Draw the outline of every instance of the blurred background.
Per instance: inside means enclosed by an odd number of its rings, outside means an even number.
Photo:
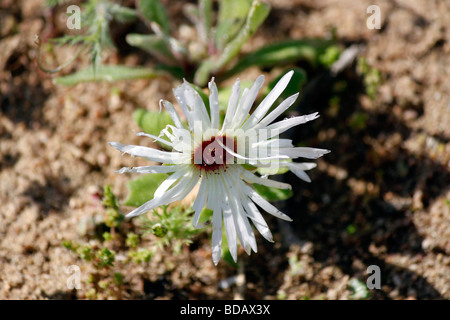
[[[0,299],[377,299],[450,299],[450,1],[411,1],[291,0],[267,1],[271,7],[270,13],[255,35],[242,47],[242,54],[279,40],[311,38],[334,39],[342,49],[357,48],[358,56],[337,73],[300,61],[293,65],[270,68],[252,67],[236,75],[242,80],[254,80],[261,72],[270,81],[289,68],[300,67],[307,72],[307,80],[291,114],[320,113],[320,118],[289,133],[297,145],[330,149],[331,153],[318,160],[316,169],[310,171],[311,183],[300,181],[290,172],[281,178],[293,185],[293,197],[275,204],[295,220],[289,224],[265,214],[276,243],[269,243],[257,234],[259,252],[248,256],[242,251],[237,266],[223,261],[216,267],[212,264],[209,232],[199,233],[175,252],[170,245],[139,259],[137,245],[131,241],[107,245],[115,252],[114,264],[102,268],[68,250],[67,242],[89,244],[93,249],[102,247],[104,232],[129,239],[129,233],[139,234],[139,247],[145,248],[155,244],[155,235],[141,235],[137,221],[127,221],[115,229],[105,222],[104,186],[109,184],[119,203],[127,197],[129,176],[115,173],[122,166],[144,165],[141,160],[123,157],[107,145],[108,140],[137,145],[143,141],[133,134],[140,130],[131,116],[138,107],[157,111],[160,98],[174,101],[171,90],[176,83],[167,77],[115,82],[89,82],[67,87],[53,83],[54,75],[43,72],[37,64],[38,50],[34,35],[39,35],[44,42],[65,32],[65,5],[49,10],[41,0],[0,0],[0,225]],[[131,25],[110,27],[116,48],[105,52],[104,61],[135,66],[153,66],[152,58],[120,40],[124,34],[139,27]],[[167,9],[173,26],[188,25],[182,9],[186,1],[160,1]],[[381,29],[368,29],[366,8],[374,3],[381,9]],[[367,267],[377,265],[381,273],[380,289],[367,289]],[[68,74],[89,65],[89,56],[81,55],[58,75]],[[47,53],[61,63],[77,51],[75,47],[64,47]],[[73,265],[80,267],[81,289],[72,289],[67,282],[72,273],[67,268]],[[121,1],[132,8],[135,1]]]

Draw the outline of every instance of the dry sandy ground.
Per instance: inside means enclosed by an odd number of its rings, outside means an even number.
[[[258,239],[259,252],[251,256],[239,255],[243,268],[238,271],[223,263],[213,267],[208,236],[203,234],[179,255],[159,253],[147,265],[117,264],[114,268],[124,274],[124,299],[212,299],[241,297],[251,299],[351,299],[349,284],[355,278],[365,283],[367,266],[374,264],[380,267],[382,275],[382,289],[369,291],[371,299],[450,299],[450,80],[450,3],[446,1],[416,1],[286,0],[272,2],[273,9],[263,28],[245,47],[245,51],[279,39],[328,36],[334,27],[341,45],[364,44],[367,63],[381,71],[384,80],[374,100],[367,98],[352,70],[341,76],[351,89],[341,94],[340,108],[331,110],[327,99],[318,99],[314,108],[323,115],[314,125],[297,134],[297,140],[309,145],[331,149],[332,153],[323,158],[312,175],[312,184],[295,183],[295,196],[283,206],[295,220],[284,233],[286,226],[269,217],[277,243],[271,244]],[[110,184],[121,201],[127,196],[126,183],[132,177],[114,173],[119,167],[143,164],[140,160],[123,157],[107,145],[107,141],[119,141],[130,144],[144,143],[132,133],[138,130],[130,115],[138,107],[156,109],[160,98],[172,99],[171,88],[174,84],[166,79],[114,83],[80,84],[74,87],[53,86],[50,76],[38,70],[35,62],[37,51],[33,42],[35,34],[44,34],[48,29],[47,16],[41,1],[1,0],[0,5],[0,288],[0,299],[65,299],[86,297],[87,284],[77,291],[67,289],[67,267],[74,264],[82,267],[82,280],[86,280],[89,266],[60,245],[63,240],[89,241],[84,225],[104,211],[97,197],[103,185]],[[378,4],[382,13],[382,30],[366,29],[366,8],[371,4]],[[244,274],[245,282],[239,287],[222,288],[219,282],[238,273]],[[108,57],[129,64],[136,64],[140,61],[136,54]],[[356,129],[351,125],[355,113],[365,115],[365,127]],[[253,69],[239,77],[253,79],[258,70]],[[77,69],[88,62],[82,59],[70,68]],[[286,233],[294,236],[294,243],[286,238]],[[347,232],[350,225],[356,228],[356,232]]]

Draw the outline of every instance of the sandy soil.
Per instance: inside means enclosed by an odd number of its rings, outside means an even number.
[[[318,162],[318,168],[311,172],[312,184],[301,183],[288,174],[284,179],[293,184],[295,196],[279,206],[295,220],[287,225],[268,217],[276,242],[271,244],[258,237],[259,252],[250,256],[240,253],[241,268],[237,270],[222,262],[215,268],[211,260],[210,241],[206,233],[200,235],[178,255],[162,251],[147,264],[136,265],[117,262],[113,270],[124,274],[123,298],[128,299],[279,299],[352,299],[351,283],[356,279],[365,284],[369,265],[379,265],[382,274],[381,289],[369,291],[369,299],[450,299],[450,80],[450,4],[446,1],[390,1],[285,0],[271,2],[273,9],[264,26],[245,47],[244,52],[280,39],[329,36],[334,27],[341,45],[361,44],[365,48],[362,54],[371,66],[381,71],[383,81],[373,101],[365,94],[361,79],[353,66],[333,80],[313,73],[308,99],[299,104],[299,112],[320,111],[321,119],[293,133],[295,141],[311,146],[327,148],[333,151]],[[140,107],[156,109],[160,98],[172,99],[171,88],[174,84],[167,79],[147,80],[118,83],[91,83],[68,87],[54,86],[51,76],[40,71],[36,64],[37,50],[33,42],[35,34],[46,35],[49,31],[48,12],[43,9],[41,0],[1,0],[0,5],[0,226],[0,299],[83,299],[89,288],[84,282],[91,267],[61,245],[64,240],[99,242],[89,235],[92,219],[104,213],[99,197],[103,185],[110,184],[120,200],[127,198],[126,183],[133,177],[114,173],[119,167],[143,164],[139,159],[123,157],[107,145],[107,141],[121,141],[132,145],[144,142],[133,134],[138,128],[131,118],[133,110]],[[372,3],[380,6],[383,20],[381,30],[369,30],[366,26],[366,7]],[[78,291],[67,289],[67,268],[72,265],[80,265],[83,287]],[[107,59],[132,65],[142,63],[141,53],[111,53]],[[66,73],[87,65],[87,59],[79,59]],[[252,80],[260,71],[253,69],[239,76]],[[244,279],[237,285],[231,281],[237,273]],[[331,97],[338,97],[339,103],[330,103]],[[354,121],[361,118],[365,120],[360,126]],[[222,285],[227,278],[231,286]],[[269,78],[275,73],[264,71]],[[62,51],[61,58],[71,53]],[[150,58],[143,63],[151,66]]]

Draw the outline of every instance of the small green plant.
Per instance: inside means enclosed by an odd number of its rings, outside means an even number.
[[[382,82],[382,76],[380,70],[370,66],[367,61],[364,57],[359,57],[357,61],[357,69],[358,73],[362,76],[363,82],[366,90],[366,94],[373,100],[374,100],[377,91]]]
[[[71,85],[87,81],[106,81],[129,80],[141,78],[152,78],[169,75],[177,79],[186,79],[203,88],[212,75],[219,82],[252,66],[266,67],[281,66],[301,60],[305,60],[315,65],[330,66],[341,52],[330,40],[314,39],[289,40],[271,44],[256,50],[236,61],[242,47],[257,31],[270,13],[270,5],[260,0],[220,0],[218,4],[218,13],[213,13],[213,0],[199,0],[197,5],[189,3],[184,4],[183,13],[192,22],[188,32],[184,26],[177,26],[172,22],[166,9],[159,0],[136,0],[135,8],[122,6],[111,0],[86,0],[81,7],[82,30],[50,40],[51,44],[75,46],[81,48],[68,62],[53,70],[49,70],[40,64],[42,69],[51,72],[58,72],[82,53],[89,52],[92,66],[69,75],[54,78],[56,84]],[[131,46],[144,50],[154,58],[155,64],[154,68],[102,64],[103,51],[112,49],[110,25],[120,23],[133,23],[140,20],[148,27],[148,34],[128,33],[124,40]],[[47,1],[48,6],[62,5],[66,1],[60,0]]]
[[[353,299],[359,300],[368,299],[370,296],[370,292],[367,287],[367,285],[363,282],[355,278],[351,278],[348,283],[348,287],[351,292],[350,298]]]
[[[290,273],[295,276],[301,273],[302,273],[305,267],[302,261],[299,261],[298,256],[297,254],[292,254],[289,258],[288,263],[289,261]]]
[[[134,21],[138,18],[135,10],[120,5],[108,0],[87,0],[81,6],[80,24],[84,32],[76,32],[72,34],[67,34],[58,38],[51,39],[49,43],[59,46],[67,45],[72,46],[76,45],[79,49],[75,55],[64,64],[52,70],[44,68],[39,58],[39,64],[43,70],[53,73],[61,71],[62,68],[71,63],[82,53],[88,52],[90,56],[90,60],[93,67],[92,73],[100,75],[102,70],[99,70],[102,60],[104,51],[113,47],[113,43],[111,37],[110,25],[113,20],[121,23]],[[46,0],[46,7],[54,7],[58,5],[62,5],[68,2],[67,0]]]
[[[117,199],[112,191],[111,186],[107,185],[103,189],[102,203],[104,207],[104,224],[109,230],[103,232],[101,239],[93,237],[86,242],[80,241],[63,241],[62,246],[74,253],[81,260],[86,264],[86,268],[89,272],[86,283],[89,288],[83,293],[87,299],[101,299],[108,298],[123,299],[123,289],[127,281],[119,270],[129,264],[144,265],[148,263],[158,250],[169,248],[176,254],[180,253],[183,245],[189,245],[194,237],[199,231],[192,226],[192,209],[177,206],[172,208],[164,207],[159,211],[155,211],[151,217],[143,219],[142,225],[136,226],[124,223],[124,217],[120,211]],[[153,237],[142,238],[141,234],[152,234]],[[119,254],[122,259],[116,259]]]
[[[100,298],[104,295],[110,297],[121,298],[121,286],[124,282],[111,281],[110,278],[115,279],[119,273],[112,270],[114,266],[116,253],[108,248],[90,244],[83,244],[71,241],[63,241],[62,246],[78,255],[79,258],[92,266],[92,269],[88,275],[87,282],[90,288],[86,294],[87,298],[92,299]]]
[[[63,241],[62,246],[71,251],[89,267],[86,268],[89,272],[86,283],[89,289],[84,294],[86,298],[93,299],[114,298],[119,299],[123,298],[123,288],[125,281],[122,273],[117,271],[129,262],[140,264],[149,262],[155,250],[139,247],[141,243],[139,236],[135,233],[129,230],[130,226],[124,225],[124,216],[121,214],[117,200],[109,185],[103,188],[104,193],[102,200],[104,207],[104,224],[109,230],[103,232],[101,240],[97,238],[91,239],[85,243],[81,241]],[[116,259],[118,253],[127,256],[129,259]],[[126,253],[122,253],[125,247]]]
[[[182,246],[192,244],[192,238],[199,233],[199,230],[195,229],[192,224],[192,217],[193,211],[179,206],[167,207],[169,206],[162,206],[160,210],[153,210],[153,213],[150,218],[144,216],[142,219],[144,234],[151,234],[155,236],[155,246],[159,248],[169,247],[170,246],[175,254],[180,253]]]
[[[104,187],[104,193],[103,204],[106,208],[105,217],[105,224],[112,229],[118,227],[124,219],[124,214],[120,213],[118,204],[115,195],[113,194],[109,185]]]

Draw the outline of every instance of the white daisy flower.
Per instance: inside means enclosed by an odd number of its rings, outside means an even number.
[[[233,85],[224,120],[220,126],[218,91],[213,79],[209,84],[209,112],[200,96],[190,84],[185,82],[174,90],[174,94],[187,122],[186,127],[170,102],[161,100],[159,105],[164,105],[175,124],[166,126],[158,137],[143,133],[137,134],[149,137],[172,148],[171,152],[141,146],[125,145],[115,142],[109,143],[115,148],[124,153],[169,165],[122,168],[118,173],[172,173],[157,189],[154,198],[129,213],[127,217],[138,216],[162,205],[167,205],[175,201],[182,200],[199,183],[198,193],[193,205],[194,214],[193,224],[197,229],[206,226],[199,223],[200,214],[205,207],[213,211],[212,220],[212,258],[215,265],[221,258],[222,230],[224,224],[230,254],[236,262],[238,239],[247,254],[257,251],[255,236],[250,221],[264,238],[273,243],[272,235],[259,209],[286,221],[293,221],[267,201],[251,187],[252,183],[283,189],[290,189],[291,185],[258,176],[249,167],[287,168],[304,181],[311,182],[305,171],[315,168],[316,163],[295,163],[292,159],[301,158],[316,159],[329,152],[328,150],[302,147],[294,147],[290,139],[282,139],[277,136],[290,128],[318,118],[318,113],[289,118],[272,123],[297,100],[298,93],[289,97],[269,113],[271,107],[285,89],[293,75],[292,71],[284,75],[277,84],[250,115],[250,110],[264,81],[264,76],[259,76],[250,88],[245,88],[242,93],[239,79]]]

